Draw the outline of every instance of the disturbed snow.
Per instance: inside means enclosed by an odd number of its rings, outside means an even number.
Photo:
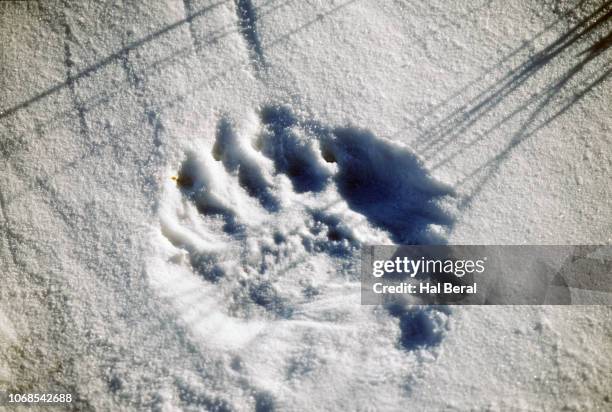
[[[368,243],[610,243],[612,200],[605,194],[612,172],[609,73],[610,2],[527,2],[475,1],[464,4],[400,1],[227,1],[167,0],[154,4],[68,2],[58,8],[14,3],[1,6],[3,100],[0,105],[2,214],[1,265],[6,280],[0,296],[0,382],[20,388],[58,388],[78,394],[83,409],[151,408],[160,410],[449,409],[606,409],[610,401],[610,308],[502,307],[498,308],[372,307],[359,305],[359,246]]]

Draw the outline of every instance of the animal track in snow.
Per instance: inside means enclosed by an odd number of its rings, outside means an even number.
[[[300,119],[288,107],[270,105],[237,121],[225,115],[218,120],[213,148],[188,151],[179,169],[177,180],[183,210],[173,222],[162,224],[165,235],[175,246],[185,251],[191,268],[209,282],[219,283],[230,313],[239,317],[251,317],[256,312],[268,317],[288,319],[306,302],[316,299],[326,281],[313,284],[303,274],[327,270],[341,272],[352,266],[360,244],[406,243],[411,244],[442,242],[453,217],[442,208],[442,202],[452,191],[429,176],[417,157],[404,147],[378,138],[369,131],[353,127],[329,127],[315,121]],[[399,344],[408,349],[437,344],[444,328],[423,320],[436,318],[431,311],[420,315],[413,311],[389,311],[399,319],[402,333]],[[418,331],[410,330],[407,319],[420,320]],[[339,279],[343,276],[336,273],[326,276]],[[297,274],[296,267],[307,267]]]
[[[388,313],[399,320],[399,327],[400,331],[399,344],[404,348],[408,350],[413,350],[423,348],[434,347],[440,344],[448,328],[448,317],[451,312],[449,307],[441,306],[408,307],[398,304],[387,306]]]

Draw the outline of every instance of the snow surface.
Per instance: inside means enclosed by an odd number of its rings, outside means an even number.
[[[72,391],[80,410],[609,410],[612,406],[612,312],[609,307],[372,307],[359,305],[359,246],[366,243],[605,244],[612,243],[612,104],[610,96],[612,5],[609,1],[514,1],[426,2],[390,0],[170,0],[109,2],[0,2],[0,225],[0,270],[0,389]]]

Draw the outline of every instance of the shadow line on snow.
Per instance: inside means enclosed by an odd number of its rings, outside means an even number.
[[[478,166],[464,178],[457,183],[457,187],[466,184],[483,172],[488,172],[477,183],[474,190],[463,199],[461,207],[467,206],[482,187],[501,165],[512,149],[569,110],[573,105],[581,100],[591,91],[609,79],[611,71],[604,58],[599,58],[612,47],[612,28],[606,31],[612,20],[612,1],[606,1],[562,35],[514,69],[508,71],[503,77],[456,108],[418,137],[415,145],[417,152],[430,162],[432,169],[443,166],[486,138],[488,134],[522,115],[519,128],[497,155]],[[522,99],[515,108],[490,125],[487,124],[487,117],[495,116],[494,110],[503,104],[511,105],[518,92],[528,87],[528,81],[552,64],[562,64],[575,59],[569,68],[564,68],[560,75],[549,80],[541,92]],[[482,75],[434,107],[440,109],[451,104],[452,100],[459,98],[486,75]],[[484,131],[479,131],[475,137],[459,148],[448,143],[471,130],[485,127]],[[522,46],[503,59],[507,60],[526,46]],[[418,125],[427,115],[423,115],[416,121]],[[541,31],[535,38],[539,37],[546,31]]]
[[[129,59],[129,54],[150,42],[186,24],[191,25],[194,20],[203,16],[208,11],[230,1],[225,0],[191,13],[192,4],[190,0],[186,0],[188,3],[186,7],[187,17],[171,24],[129,44],[97,62],[68,76],[66,80],[51,87],[28,99],[6,109],[0,109],[0,121],[4,120],[42,100],[59,92],[68,87],[77,89],[79,80],[92,76],[105,67],[116,62],[122,64]],[[188,56],[198,52],[206,46],[241,30],[230,25],[225,31],[221,30],[214,37],[202,42],[197,39],[192,38],[192,44],[176,51],[147,65],[139,74],[141,79],[146,76],[148,70],[159,70],[167,65],[172,65],[182,56]],[[214,74],[204,81],[194,85],[189,92],[173,96],[147,111],[147,116],[159,118],[159,111],[185,99],[188,95],[193,94],[207,84],[226,76],[241,67],[240,62],[236,62],[236,65]],[[119,85],[111,92],[104,92],[80,102],[80,108],[77,112],[80,126],[87,125],[83,121],[89,111],[98,106],[107,103],[115,96],[126,91]],[[16,135],[0,140],[0,155],[7,159],[26,146],[29,142],[25,139],[33,133],[29,132]],[[276,40],[271,41],[267,47],[271,48],[298,32],[321,20],[322,16],[328,16],[356,1],[349,0],[309,21]],[[35,122],[34,135],[39,136],[43,135],[45,130],[49,131],[55,129],[50,127],[60,123],[64,118],[68,119],[73,117],[74,111],[72,108],[59,113],[53,120],[40,123]],[[264,12],[256,11],[257,17],[261,18],[288,4],[292,0],[287,0],[275,6],[266,8]],[[262,8],[270,4],[273,0],[269,0],[261,5]],[[137,76],[132,76],[132,80],[138,80]],[[191,37],[195,33],[191,30]]]
[[[76,72],[75,74],[71,75],[64,81],[55,85],[24,101],[0,112],[0,120],[10,116],[20,110],[28,107],[36,102],[57,92],[83,78],[94,74],[101,69],[116,61],[120,60],[123,55],[144,45],[169,32],[185,24],[190,22],[197,17],[202,15],[208,11],[227,2],[229,0],[224,0],[197,11],[195,13],[150,34],[140,39],[129,44],[123,48],[109,55],[105,58]]]

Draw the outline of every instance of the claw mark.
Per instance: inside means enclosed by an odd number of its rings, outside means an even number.
[[[75,68],[75,64],[71,48],[71,44],[76,44],[77,40],[72,31],[67,19],[66,13],[64,10],[60,24],[63,30],[64,38],[63,42],[64,54],[64,62],[66,82],[72,98],[74,108],[77,113],[81,135],[88,141],[89,129],[86,119],[87,110],[78,97],[76,90],[75,81],[73,74]]]
[[[183,4],[185,12],[185,18],[187,22],[192,43],[195,49],[198,50],[200,46],[200,41],[195,30],[193,20],[195,16],[195,13],[192,0],[183,0]]]
[[[234,0],[238,19],[238,24],[240,28],[240,32],[244,39],[251,55],[251,59],[256,70],[259,70],[265,66],[265,62],[264,55],[256,25],[257,21],[256,12],[251,0]]]
[[[259,142],[259,146],[265,155],[272,159],[278,172],[285,173],[292,182],[295,192],[300,193],[312,191],[317,192],[323,190],[328,183],[329,172],[319,164],[318,157],[312,144],[313,140],[303,129],[299,127],[293,115],[284,108],[269,107],[263,109],[261,115],[262,122],[266,128],[262,137]]]
[[[255,152],[249,145],[243,145],[233,130],[230,122],[226,119],[221,119],[218,126],[216,139],[213,149],[213,157],[217,160],[222,162],[227,171],[237,173],[240,186],[244,188],[249,195],[258,198],[263,207],[270,211],[278,210],[278,203],[272,194],[269,189],[269,184],[264,173],[257,163],[253,155],[250,151]]]

